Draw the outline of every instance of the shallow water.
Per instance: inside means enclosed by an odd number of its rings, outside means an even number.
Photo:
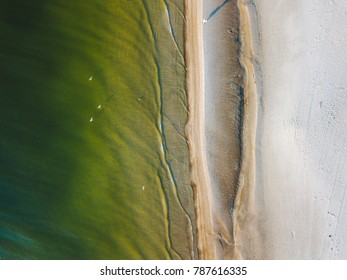
[[[95,0],[79,1],[47,0],[42,1],[0,0],[0,131],[0,257],[7,259],[164,259],[193,257],[192,198],[189,183],[186,142],[182,135],[187,115],[184,86],[183,32],[179,27],[183,19],[181,1],[139,1],[135,0],[99,1]],[[168,20],[174,20],[171,28]]]

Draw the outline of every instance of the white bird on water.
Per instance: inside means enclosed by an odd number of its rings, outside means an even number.
[[[90,120],[90,122],[93,122],[93,117],[91,117]]]
[[[144,191],[145,190],[145,186],[142,186],[142,190]]]
[[[97,109],[101,109],[101,103],[97,108]]]
[[[89,79],[89,81],[92,81],[93,80],[93,76],[92,75]]]

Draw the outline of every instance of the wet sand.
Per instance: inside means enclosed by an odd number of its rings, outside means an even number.
[[[211,0],[205,0],[203,9],[204,19],[209,19],[204,25],[204,36],[205,94],[206,98],[205,115],[206,145],[207,162],[213,196],[212,204],[213,208],[214,236],[217,249],[217,259],[224,259],[239,258],[234,249],[233,222],[232,217],[235,205],[235,197],[238,191],[238,183],[241,165],[241,158],[242,140],[241,136],[243,117],[243,105],[242,70],[239,59],[240,54],[239,13],[237,1]]]
[[[204,76],[202,32],[202,0],[192,1],[186,0],[185,5],[186,21],[185,40],[185,44],[187,72],[187,87],[188,101],[189,119],[186,128],[186,133],[188,141],[190,153],[192,186],[194,194],[196,217],[197,239],[198,259],[215,259],[216,255],[215,244],[213,236],[213,228],[211,202],[211,187],[207,169],[205,149],[204,112],[205,99],[204,92]]]
[[[249,53],[240,49],[240,11],[236,1],[206,0],[204,1],[186,1],[186,46],[187,86],[189,109],[189,120],[186,131],[190,149],[192,184],[194,189],[197,224],[197,236],[198,258],[203,259],[232,259],[241,257],[235,244],[234,233],[238,234],[238,229],[233,226],[234,218],[241,216],[240,212],[234,210],[236,196],[240,202],[244,200],[245,193],[238,194],[239,189],[244,189],[243,186],[249,184],[248,179],[249,174],[254,172],[246,167],[253,158],[242,156],[242,149],[253,145],[253,141],[242,142],[244,137],[250,139],[248,130],[254,127],[243,127],[245,121],[254,122],[253,114],[244,113],[254,105],[249,99],[248,91],[253,90],[242,78],[250,73],[248,61],[239,57],[248,57]],[[217,6],[224,4],[215,14]],[[208,22],[203,25],[203,20],[208,18]],[[243,59],[246,67],[240,66]]]

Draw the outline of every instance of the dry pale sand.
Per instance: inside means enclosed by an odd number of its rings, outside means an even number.
[[[253,48],[256,54],[254,61],[258,95],[258,113],[256,144],[256,187],[250,200],[253,209],[245,209],[239,220],[240,238],[238,242],[243,258],[278,259],[347,259],[347,244],[346,240],[347,228],[347,110],[347,54],[346,50],[347,38],[346,18],[347,14],[347,2],[342,0],[281,1],[275,0],[255,0],[248,3],[251,13]],[[246,205],[240,199],[240,210]],[[251,238],[257,233],[257,238]]]

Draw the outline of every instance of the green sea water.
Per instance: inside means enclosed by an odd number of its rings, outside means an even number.
[[[183,37],[184,9],[182,0],[73,0],[0,0],[0,235],[0,259],[194,259],[194,238],[195,232],[192,196],[189,180],[188,150],[184,133],[184,126],[187,118]]]

